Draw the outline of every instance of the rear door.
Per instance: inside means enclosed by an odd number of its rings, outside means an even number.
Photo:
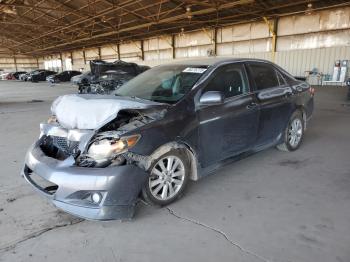
[[[258,136],[256,142],[256,146],[260,146],[271,143],[280,138],[293,109],[293,93],[291,88],[287,83],[281,74],[272,64],[263,62],[247,62],[249,74],[254,86],[255,91],[254,91],[259,105],[260,113]]]
[[[216,69],[207,83],[201,91],[202,94],[208,91],[219,91],[223,93],[225,97],[224,103],[217,105],[205,106],[201,107],[197,110],[197,114],[199,121],[199,133],[200,161],[204,168],[212,164],[243,152],[249,150],[255,142],[258,124],[258,110],[254,96],[250,91],[245,68],[244,63],[234,63],[221,66]]]

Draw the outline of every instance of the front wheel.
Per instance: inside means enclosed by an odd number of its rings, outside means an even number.
[[[302,115],[300,111],[297,111],[293,113],[293,114],[284,133],[284,142],[276,147],[279,148],[277,149],[284,151],[293,151],[299,148],[302,142],[304,134],[304,121]]]
[[[186,187],[190,173],[190,164],[186,152],[183,150],[172,150],[157,159],[150,168],[149,171],[150,175],[143,188],[142,193],[143,197],[148,203],[163,206],[167,205],[173,202],[179,198],[183,193]]]

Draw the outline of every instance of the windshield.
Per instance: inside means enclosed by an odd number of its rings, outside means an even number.
[[[194,85],[206,70],[207,66],[172,65],[168,65],[164,66],[158,66],[143,73],[129,81],[114,92],[114,95],[135,97],[160,102],[171,103],[175,103],[178,101],[190,91]]]

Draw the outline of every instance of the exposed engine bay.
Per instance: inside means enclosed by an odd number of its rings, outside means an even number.
[[[119,111],[116,118],[103,126],[97,130],[93,131],[90,139],[86,144],[84,149],[83,147],[78,145],[83,141],[72,141],[65,137],[47,134],[43,135],[39,140],[42,151],[48,156],[60,160],[64,160],[72,156],[75,160],[75,165],[82,167],[94,167],[101,168],[113,165],[113,166],[133,163],[143,157],[141,156],[136,156],[127,150],[131,143],[136,143],[139,137],[135,136],[122,137],[128,132],[143,126],[164,116],[166,109],[150,108],[146,109],[124,109]],[[101,156],[99,152],[94,152],[90,149],[94,146],[97,147],[102,145],[102,151],[106,151],[106,147],[117,144],[121,144],[120,150],[111,152],[110,154]],[[109,144],[105,146],[104,144]]]

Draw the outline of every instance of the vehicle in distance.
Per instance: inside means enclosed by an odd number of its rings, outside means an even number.
[[[8,74],[6,77],[7,80],[19,80],[19,75],[27,73],[24,71],[16,71],[18,72],[13,72]]]
[[[219,166],[273,146],[285,151],[292,151],[298,149],[302,142],[308,121],[312,115],[314,90],[307,83],[297,80],[279,66],[264,60],[240,59],[214,59],[189,61],[154,67],[129,81],[110,95],[66,95],[58,98],[52,105],[52,115],[47,123],[42,123],[40,127],[40,138],[32,145],[27,154],[22,174],[30,184],[54,203],[58,208],[80,217],[96,220],[103,220],[129,218],[134,214],[134,206],[140,194],[149,203],[163,206],[169,204],[179,198],[184,192],[189,180],[197,180],[215,171]]]
[[[90,62],[90,67],[92,76],[89,83],[85,83],[79,84],[78,89],[80,93],[105,94],[109,94],[131,79],[145,71],[151,67],[146,66],[142,66],[135,63],[131,63],[120,60],[117,60],[113,62],[109,62],[101,60],[94,60]]]
[[[34,70],[30,72],[23,74],[22,73],[19,77],[19,80],[23,81],[27,81],[29,80],[30,82],[31,76],[32,75],[42,71],[45,71],[45,69],[36,69],[38,70]]]
[[[57,74],[58,73],[53,71],[47,70],[39,70],[31,74],[30,75],[27,79],[28,82],[28,80],[33,82],[44,81],[47,79],[45,78],[51,75]]]
[[[81,74],[81,72],[72,70],[68,70],[54,75],[50,75],[46,77],[46,81],[52,83],[66,82],[70,81],[72,77],[76,76]]]
[[[85,85],[89,84],[91,79],[92,75],[90,71],[83,73],[79,75],[73,76],[70,81],[71,81],[72,86],[73,85]]]

